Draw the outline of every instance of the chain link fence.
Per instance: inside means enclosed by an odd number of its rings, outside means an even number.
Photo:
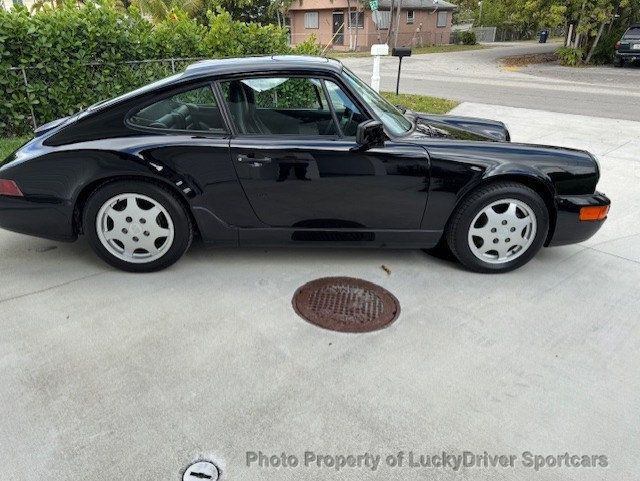
[[[39,126],[55,119],[73,114],[97,102],[114,97],[151,82],[184,70],[188,64],[202,59],[198,58],[170,58],[113,63],[105,63],[99,62],[74,65],[63,68],[53,65],[40,64],[8,68],[0,74],[0,89],[2,96],[0,103],[0,136],[8,137],[28,134]]]

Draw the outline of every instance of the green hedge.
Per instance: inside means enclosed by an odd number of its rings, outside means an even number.
[[[276,26],[234,21],[227,12],[208,13],[208,26],[202,25],[176,10],[165,21],[154,25],[144,18],[134,8],[127,11],[117,8],[108,0],[100,0],[79,6],[74,3],[67,3],[57,8],[46,7],[32,15],[23,7],[0,11],[0,136],[23,135],[33,129],[32,112],[38,125],[78,111],[98,101],[115,96],[184,68],[190,62],[141,62],[152,59],[219,57],[290,52],[286,30]],[[304,53],[318,54],[318,48],[313,40],[298,48]],[[23,83],[26,74],[28,87]]]

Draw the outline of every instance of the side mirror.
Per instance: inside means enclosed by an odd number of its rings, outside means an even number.
[[[360,123],[357,127],[356,138],[356,142],[362,150],[370,148],[383,146],[386,139],[383,125],[380,121],[374,120],[368,120]]]

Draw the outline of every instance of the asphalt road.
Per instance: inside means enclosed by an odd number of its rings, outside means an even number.
[[[639,120],[638,106],[640,102],[640,68],[615,69],[610,67],[568,68],[555,65],[531,66],[515,71],[503,68],[498,61],[501,57],[534,53],[553,52],[560,44],[524,43],[503,44],[483,50],[438,54],[417,55],[403,60],[400,92],[413,93],[437,96],[456,100],[543,110],[582,115],[634,120]],[[381,73],[383,90],[395,90],[398,59],[389,57],[383,59]],[[346,58],[343,62],[364,79],[369,80],[371,75],[372,58]]]
[[[640,170],[637,158],[640,123],[464,103],[455,112],[505,119],[515,140],[587,147],[600,156],[603,176],[599,187],[614,200],[610,218],[600,232],[585,244],[545,249],[523,268],[500,276],[469,273],[456,264],[415,250],[208,249],[196,244],[179,263],[164,271],[143,276],[115,271],[96,258],[84,241],[65,244],[0,231],[0,479],[27,481],[179,481],[180,472],[194,459],[209,458],[219,464],[227,481],[433,480],[446,481],[465,479],[555,481],[562,479],[592,481],[637,479],[637,454],[640,450],[638,415],[640,404],[640,248]],[[324,331],[298,318],[290,302],[296,287],[327,274],[360,277],[382,285],[396,295],[403,307],[398,320],[387,329],[362,336]],[[301,460],[306,450],[321,454],[438,454],[444,451],[517,455],[516,467],[436,468],[347,468],[269,468],[246,465],[246,451],[295,454]],[[608,468],[527,468],[520,463],[524,450],[540,455],[607,456]]]

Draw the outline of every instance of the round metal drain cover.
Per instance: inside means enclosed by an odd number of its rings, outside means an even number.
[[[199,461],[189,466],[185,471],[183,477],[183,481],[217,481],[219,477],[219,472],[217,467],[213,463],[206,461]]]
[[[323,328],[343,332],[367,332],[380,329],[392,323],[398,316],[400,312],[400,306],[398,301],[390,292],[383,288],[365,280],[347,277],[328,277],[314,280],[300,287],[294,295],[292,301],[295,311],[304,319]]]

